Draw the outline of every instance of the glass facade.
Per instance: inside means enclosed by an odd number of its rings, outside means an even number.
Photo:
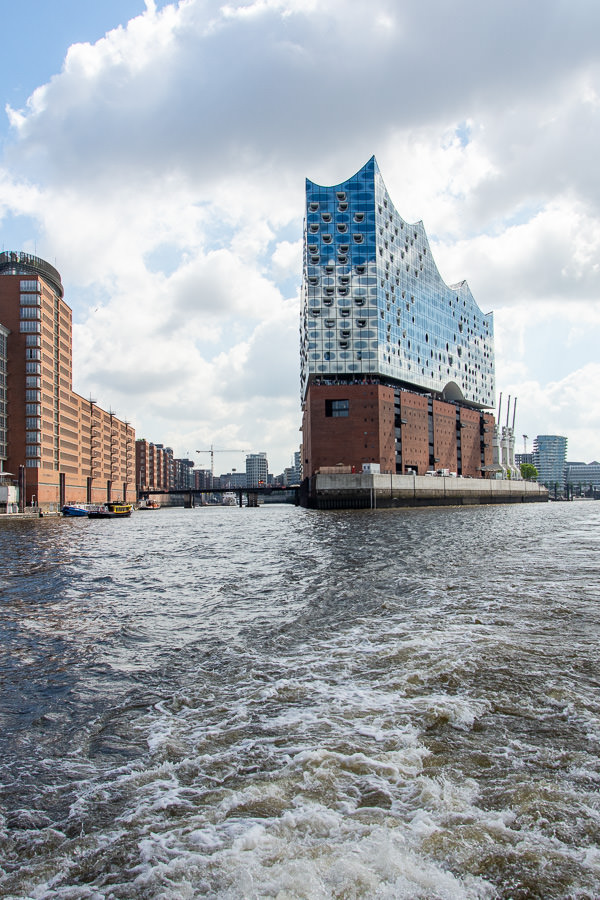
[[[480,409],[494,406],[493,315],[481,313],[466,282],[449,286],[444,283],[434,262],[422,222],[408,224],[395,210],[374,157],[358,172],[343,183],[328,188],[306,180],[306,214],[304,234],[301,340],[301,371],[303,399],[311,380],[359,381],[372,378],[433,392]]]
[[[562,487],[564,479],[568,439],[564,436],[554,435],[539,435],[534,439],[533,452],[533,463],[538,471],[538,482],[550,488],[557,486]]]

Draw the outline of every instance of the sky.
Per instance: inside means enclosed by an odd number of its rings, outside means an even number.
[[[497,395],[516,397],[517,451],[529,450],[537,433],[568,436],[568,459],[587,462],[600,458],[600,6],[596,0],[425,0],[229,0],[145,0],[0,0],[4,39],[0,63],[0,236],[1,249],[33,252],[59,268],[73,315],[74,390],[133,423],[137,435],[209,467],[208,447],[215,447],[215,472],[244,468],[244,453],[266,451],[275,475],[288,465],[300,442],[299,303],[305,177],[327,186],[345,181],[374,154],[395,206],[404,220],[423,220],[440,273],[448,285],[466,279],[483,313],[494,311]]]

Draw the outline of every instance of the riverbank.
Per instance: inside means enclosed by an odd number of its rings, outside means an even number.
[[[479,505],[511,503],[548,502],[548,489],[536,482],[490,479],[475,479],[440,476],[425,476],[359,473],[361,474],[318,474],[305,482],[301,494],[301,505],[310,508],[325,509],[380,508],[444,506]]]

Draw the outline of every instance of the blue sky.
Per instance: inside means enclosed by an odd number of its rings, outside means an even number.
[[[143,0],[38,0],[21,0],[17,3],[1,0],[0,9],[4,37],[0,62],[0,81],[3,101],[18,108],[22,106],[35,88],[60,71],[67,49],[71,44],[81,42],[94,42],[119,25],[126,25],[129,19],[144,12],[145,6]],[[3,131],[7,127],[4,120]]]
[[[497,390],[518,397],[517,434],[558,433],[569,437],[569,458],[587,461],[600,456],[600,187],[597,162],[600,138],[600,69],[596,37],[600,30],[600,7],[590,0],[544,0],[492,2],[430,0],[426,6],[398,0],[279,0],[148,2],[133,0],[25,0],[18,5],[0,0],[4,39],[0,65],[0,242],[3,248],[34,251],[59,267],[74,316],[74,388],[132,421],[139,437],[171,445],[178,456],[212,445],[268,451],[271,471],[281,471],[299,444],[298,310],[304,178],[329,185],[347,179],[374,153],[396,207],[405,220],[423,219],[439,270],[448,284],[466,278],[481,309],[495,313]],[[218,467],[239,467],[239,459],[222,456]]]

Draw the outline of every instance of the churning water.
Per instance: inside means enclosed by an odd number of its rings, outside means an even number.
[[[600,503],[576,503],[455,509],[319,512],[283,506],[141,512],[124,521],[73,519],[5,522],[0,529],[0,755],[0,895],[5,898],[117,900],[166,898],[311,898],[596,898],[600,896],[600,688],[598,659],[600,628]]]

